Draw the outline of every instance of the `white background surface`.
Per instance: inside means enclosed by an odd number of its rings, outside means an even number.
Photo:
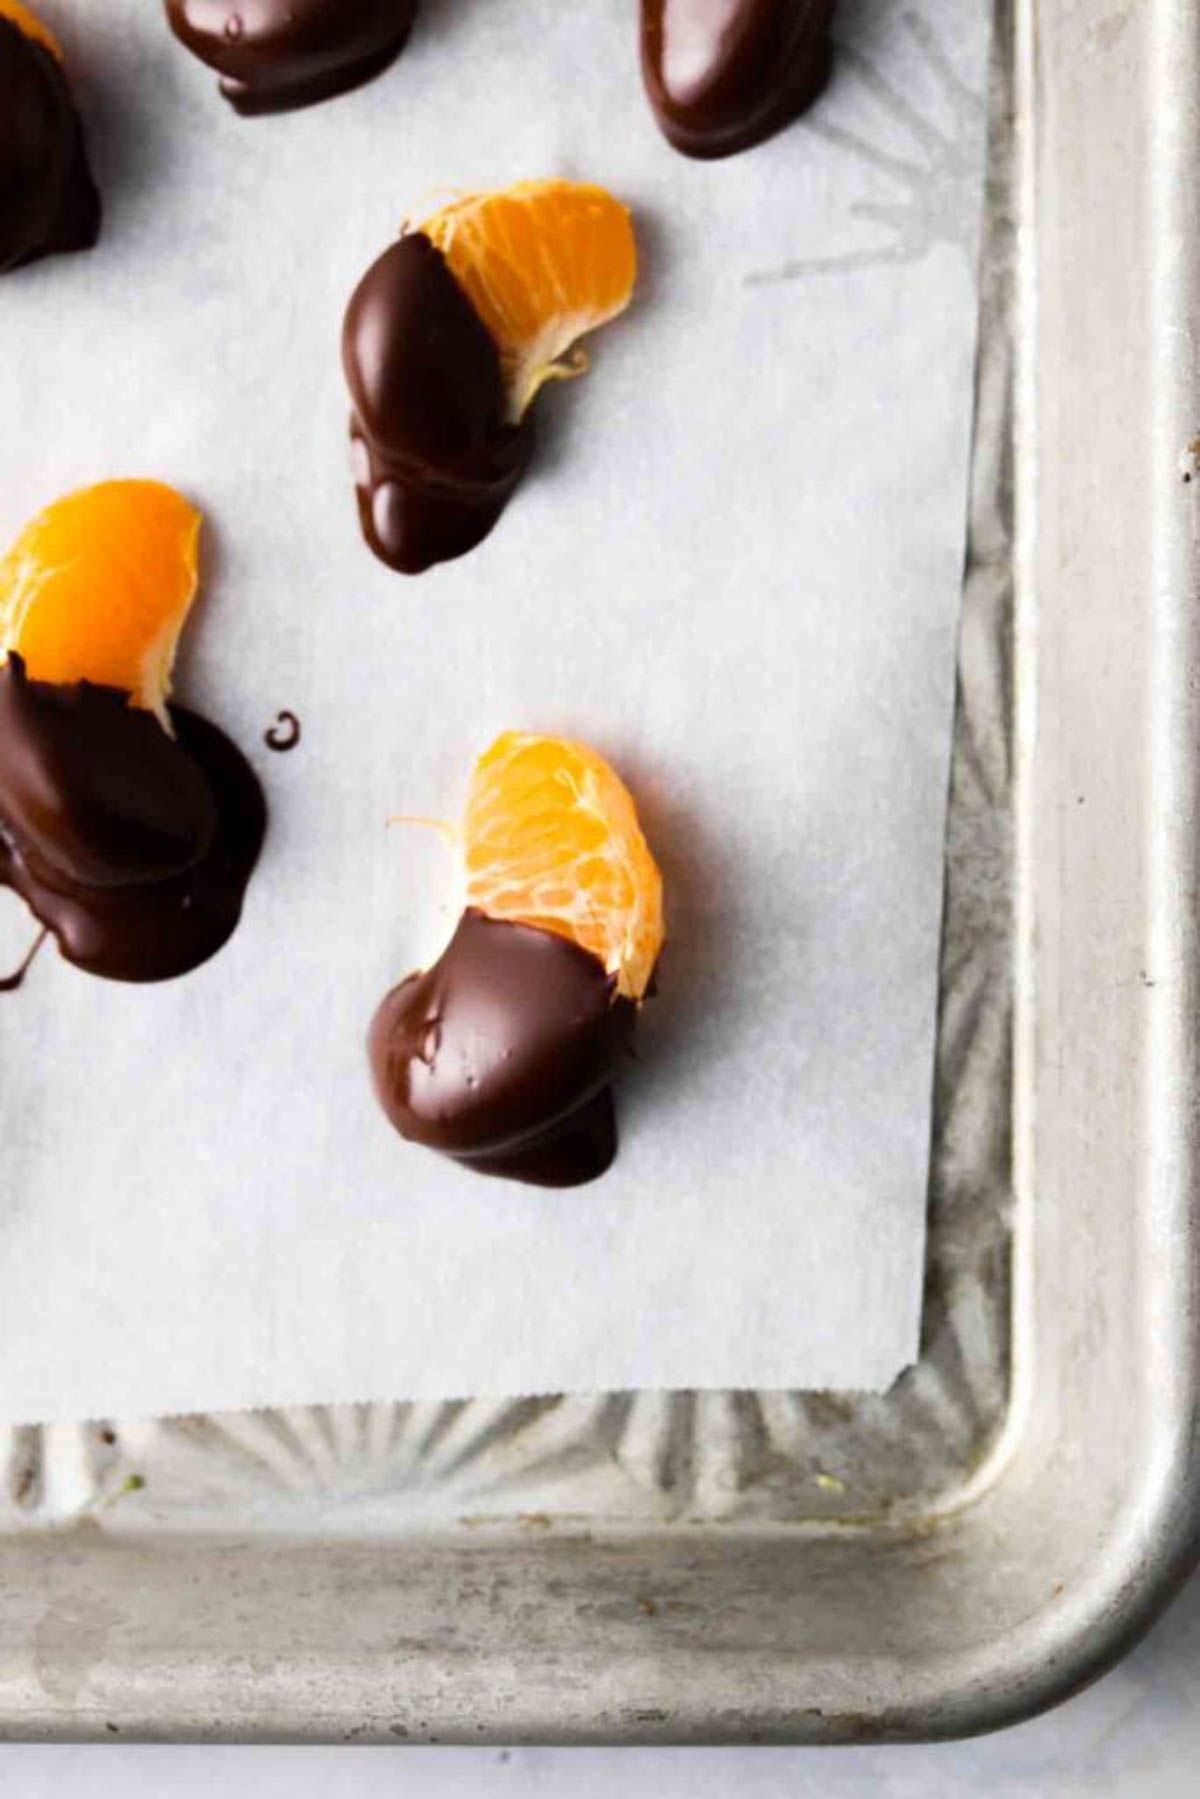
[[[388,1799],[397,1794],[419,1799],[959,1799],[1194,1799],[1200,1774],[1200,1582],[1197,1578],[1144,1644],[1105,1679],[1062,1707],[1026,1725],[973,1742],[908,1748],[805,1750],[589,1751],[406,1749],[229,1749],[0,1747],[0,1790],[7,1799],[206,1799],[218,1792],[234,1799]]]
[[[1,1016],[6,1177],[22,1202],[1,1215],[0,1417],[19,1422],[325,1402],[641,1388],[885,1388],[915,1352],[922,1272],[938,929],[974,351],[988,5],[982,0],[922,0],[917,27],[888,0],[856,0],[839,14],[839,71],[811,118],[746,156],[697,167],[663,145],[641,95],[632,7],[620,0],[590,9],[584,59],[578,9],[543,0],[431,7],[395,70],[337,104],[274,120],[239,120],[146,0],[57,0],[109,212],[95,253],[44,263],[5,282],[0,414],[23,422],[0,446],[0,540],[59,491],[124,472],[174,480],[209,513],[205,593],[182,649],[178,693],[228,728],[262,771],[272,822],[241,927],[220,955],[185,979],[148,990],[98,982],[47,954]],[[457,910],[441,843],[384,826],[393,812],[457,816],[471,759],[504,727],[562,732],[592,740],[629,778],[666,877],[670,943],[621,1106],[623,1151],[605,1179],[565,1199],[473,1175],[398,1140],[371,1095],[362,1038],[386,989],[441,948]],[[645,256],[638,303],[596,343],[589,380],[548,397],[542,455],[493,537],[466,559],[406,583],[360,545],[348,469],[339,321],[358,276],[435,188],[491,186],[544,171],[589,176],[632,203]],[[262,750],[261,731],[285,704],[303,719],[303,745],[286,759]],[[30,934],[16,902],[0,918],[14,962]],[[753,279],[797,257],[823,264],[775,282]]]

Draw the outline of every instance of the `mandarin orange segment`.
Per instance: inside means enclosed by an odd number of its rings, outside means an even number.
[[[640,828],[633,800],[619,777],[601,756],[583,744],[557,738],[512,732],[501,735],[476,765],[469,789],[462,834],[467,903],[495,919],[535,926],[571,939],[601,961],[623,996],[640,1001],[649,985],[665,936],[661,875]]]
[[[629,210],[601,187],[552,179],[526,182],[495,193],[469,195],[443,208],[418,227],[440,250],[500,350],[512,423],[518,422],[545,381],[583,372],[585,357],[563,360],[580,337],[618,315],[629,303],[637,273],[636,245]]]
[[[0,19],[6,19],[17,27],[24,36],[39,43],[51,53],[60,63],[63,59],[61,47],[52,33],[21,0],[0,0]]]
[[[0,564],[0,658],[15,650],[23,657],[29,678],[54,683],[92,682],[129,691],[134,704],[148,708],[169,728],[166,708],[177,641],[196,591],[201,514],[171,487],[153,481],[113,481],[73,492],[34,517]]]

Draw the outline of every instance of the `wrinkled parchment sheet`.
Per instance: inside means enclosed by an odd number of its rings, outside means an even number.
[[[255,761],[272,821],[241,929],[217,959],[181,981],[146,989],[98,982],[45,952],[21,992],[0,997],[0,1421],[31,1421],[311,1402],[647,1387],[885,1388],[917,1350],[946,797],[970,431],[983,177],[987,0],[844,0],[835,81],[810,117],[755,152],[713,166],[688,163],[663,144],[641,98],[632,0],[429,0],[403,58],[374,85],[308,113],[239,121],[147,0],[46,0],[67,49],[108,211],[98,251],[42,264],[0,283],[0,539],[56,494],[97,478],[144,473],[176,482],[205,509],[204,586],[177,668],[177,696],[220,721]],[[386,824],[396,812],[456,816],[472,757],[506,726],[577,734],[607,753],[633,786],[667,882],[671,941],[620,1099],[622,1152],[604,1180],[564,1195],[486,1180],[401,1142],[375,1107],[362,1042],[374,1006],[394,980],[437,954],[457,912],[450,857],[437,834]],[[604,182],[634,207],[643,261],[634,308],[592,343],[592,374],[543,398],[537,463],[492,538],[465,560],[409,581],[375,564],[359,539],[348,464],[338,328],[353,283],[400,225],[447,194],[549,172]],[[15,963],[33,932],[17,900],[0,893],[0,949]],[[301,716],[302,746],[273,756],[262,735],[282,706]]]

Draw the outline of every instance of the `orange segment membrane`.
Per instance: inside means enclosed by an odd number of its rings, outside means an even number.
[[[558,179],[524,182],[496,193],[468,195],[441,209],[418,228],[438,246],[500,351],[512,423],[518,422],[545,381],[582,373],[588,364],[583,354],[568,355],[581,337],[624,311],[631,297],[637,274],[636,244],[629,210],[601,187]]]
[[[134,480],[108,482],[74,492],[46,508],[29,523],[0,565],[0,656],[19,651],[31,680],[65,684],[84,680],[128,691],[134,704],[151,709],[169,729],[166,707],[178,639],[197,590],[200,514],[183,496],[160,482]]]
[[[622,996],[640,1001],[647,989],[665,938],[661,875],[640,828],[632,796],[604,758],[580,742],[512,732],[501,735],[477,763],[469,788],[462,837],[467,904],[496,919],[535,926],[570,939],[600,960]]]

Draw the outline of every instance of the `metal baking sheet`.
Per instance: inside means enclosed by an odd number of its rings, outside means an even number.
[[[1195,843],[1200,755],[1196,374],[1200,45],[1184,0],[1096,8],[999,0],[977,427],[952,800],[922,1361],[881,1399],[781,1393],[647,1394],[433,1406],[331,1408],[12,1433],[0,1534],[0,1733],[8,1737],[623,1742],[902,1740],[984,1730],[1051,1703],[1100,1670],[1133,1640],[1197,1557],[1198,1531],[1195,1221]]]

